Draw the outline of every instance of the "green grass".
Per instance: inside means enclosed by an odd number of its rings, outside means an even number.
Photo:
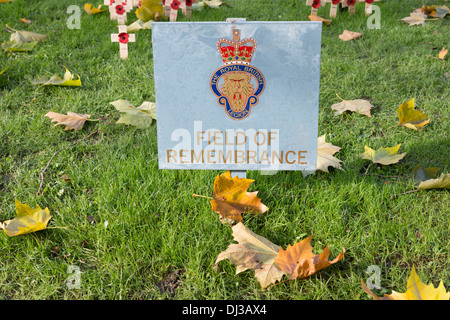
[[[61,126],[55,127],[45,115],[49,111],[86,113],[115,122],[120,114],[108,103],[123,98],[135,105],[155,99],[150,29],[138,31],[136,43],[129,44],[129,60],[120,61],[117,43],[111,43],[109,34],[118,32],[108,13],[90,16],[82,11],[81,30],[69,30],[66,25],[68,5],[84,5],[80,0],[17,1],[0,5],[0,24],[48,35],[48,41],[38,44],[31,52],[0,56],[0,69],[9,68],[0,78],[0,221],[14,218],[14,198],[33,206],[48,207],[53,216],[49,226],[70,227],[65,229],[51,229],[16,237],[0,233],[0,299],[370,299],[361,288],[360,279],[367,280],[366,269],[372,264],[380,267],[383,292],[403,292],[413,264],[423,282],[437,285],[442,279],[447,291],[450,287],[449,230],[449,191],[432,190],[390,197],[414,189],[408,175],[416,165],[440,167],[441,172],[449,172],[449,80],[444,74],[450,70],[448,57],[445,64],[433,58],[442,47],[449,48],[449,18],[413,27],[398,21],[423,4],[446,4],[443,0],[428,1],[422,0],[388,1],[376,3],[381,9],[381,29],[368,30],[362,4],[354,17],[342,11],[329,27],[324,26],[322,39],[319,135],[327,133],[327,141],[343,148],[335,155],[345,163],[345,171],[318,172],[305,178],[300,172],[280,172],[272,177],[250,170],[246,176],[255,180],[251,187],[271,210],[261,217],[245,215],[244,222],[251,230],[284,247],[312,235],[313,250],[318,253],[329,243],[332,259],[345,247],[344,259],[307,279],[286,282],[263,291],[251,270],[237,275],[234,266],[227,261],[220,262],[218,272],[212,268],[217,255],[233,241],[230,228],[220,222],[207,200],[192,197],[193,193],[211,195],[216,171],[158,170],[156,124],[147,129],[97,122],[87,122],[80,132],[66,131]],[[223,21],[228,17],[244,17],[248,20],[306,20],[310,10],[303,0],[228,0],[232,7],[194,12],[192,18],[179,17],[183,21]],[[400,179],[363,174],[370,162],[359,157],[366,145],[374,149],[400,144],[407,156],[398,164],[381,167],[371,166],[369,173],[404,177]],[[415,97],[417,108],[431,117],[431,122],[420,132],[397,126],[397,106]],[[64,67],[81,76],[83,85],[79,88],[55,87],[40,88],[33,103],[35,87],[26,78],[64,73]],[[335,115],[329,106],[340,101],[335,93],[346,99],[368,98],[375,107],[370,118],[357,114]],[[61,152],[54,158],[44,176],[44,195],[36,195],[40,182],[39,175],[55,152],[99,129],[100,133]],[[81,271],[80,289],[69,289],[66,283],[69,266],[78,266]],[[357,41],[343,42],[337,38],[345,29],[364,33]],[[2,28],[0,41],[9,40],[9,34]],[[31,25],[25,26],[19,18],[31,19]],[[70,184],[60,179],[63,174],[69,174]],[[319,15],[327,17],[327,10],[320,9]],[[135,21],[134,13],[129,13],[129,22]]]

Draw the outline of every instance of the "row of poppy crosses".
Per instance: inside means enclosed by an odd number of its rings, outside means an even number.
[[[111,20],[116,20],[118,23],[119,34],[111,34],[111,42],[119,42],[120,50],[120,59],[128,59],[128,42],[135,42],[135,34],[128,34],[126,25],[125,24],[127,20],[127,13],[131,11],[135,7],[140,8],[142,4],[142,0],[104,0],[104,5],[108,6],[110,14]],[[169,17],[171,22],[176,21],[179,9],[181,9],[183,13],[186,17],[190,17],[192,13],[192,4],[198,2],[198,0],[162,0],[162,5],[164,9],[164,14]]]
[[[312,7],[311,11],[311,15],[317,15],[319,7],[325,7],[327,2],[331,3],[330,12],[329,14],[330,18],[335,17],[337,13],[337,9],[340,3],[343,8],[348,7],[349,13],[351,15],[355,13],[355,5],[360,2],[365,2],[365,14],[369,16],[372,12],[372,3],[375,1],[381,1],[379,0],[306,0],[306,5]]]

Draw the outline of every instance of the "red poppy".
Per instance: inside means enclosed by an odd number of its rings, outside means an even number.
[[[350,6],[354,6],[356,1],[354,0],[347,0],[347,5]]]
[[[365,0],[366,3],[371,4],[372,4],[374,0]]]
[[[174,0],[171,4],[171,8],[174,10],[178,10],[180,5],[180,1],[178,0]]]
[[[121,5],[117,5],[115,8],[117,14],[122,15],[125,13],[124,7]]]
[[[320,6],[320,0],[314,0],[312,6],[313,8],[318,9]]]
[[[340,2],[340,0],[332,0],[332,4],[335,5],[339,4]]]
[[[110,6],[112,6],[115,2],[115,0],[110,0]]]
[[[121,33],[117,36],[119,37],[119,42],[124,44],[128,43],[129,34],[127,33]]]
[[[192,6],[193,2],[193,0],[186,0],[186,6]]]

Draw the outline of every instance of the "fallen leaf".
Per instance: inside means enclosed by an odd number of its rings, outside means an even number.
[[[24,23],[29,25],[30,23],[31,25],[31,20],[25,18],[21,18],[20,21]]]
[[[426,181],[421,181],[417,188],[422,190],[431,189],[450,189],[450,174],[446,172],[446,174],[442,173],[438,178],[425,180]]]
[[[401,154],[397,154],[401,144],[394,147],[386,148],[382,147],[375,151],[369,147],[365,146],[365,153],[361,154],[361,158],[370,160],[374,163],[378,163],[384,165],[388,165],[396,163],[400,161],[406,154],[406,152]]]
[[[66,71],[63,78],[61,78],[55,74],[51,78],[41,77],[31,80],[32,85],[33,84],[39,84],[43,86],[48,85],[69,86],[81,86],[81,80],[79,76],[78,75],[78,79],[73,80],[74,76],[66,67]]]
[[[339,114],[341,114],[346,111],[357,112],[368,117],[371,117],[370,109],[374,107],[369,101],[361,99],[351,100],[345,100],[341,98],[342,102],[334,104],[331,107],[332,110],[336,110]]]
[[[67,112],[67,115],[57,113],[53,112],[48,112],[45,116],[51,118],[53,123],[54,122],[58,122],[53,126],[62,125],[66,125],[65,130],[80,130],[83,126],[85,122],[85,121],[89,120],[90,116],[91,115],[85,114],[80,114],[71,112]]]
[[[419,10],[425,15],[433,17],[442,19],[443,18],[449,13],[450,13],[450,9],[448,7],[444,6],[440,6],[436,5],[430,6],[423,5],[421,9]]]
[[[278,268],[274,263],[279,251],[280,247],[261,236],[257,235],[250,230],[241,222],[235,224],[232,228],[234,240],[238,242],[237,244],[230,244],[227,249],[219,254],[216,260],[215,265],[220,261],[227,259],[236,266],[236,274],[251,269],[255,271],[255,276],[258,280],[262,288],[266,288],[268,285],[272,284],[281,279],[285,272]]]
[[[425,125],[429,123],[430,119],[421,111],[415,109],[415,100],[414,98],[409,101],[405,103],[401,104],[397,110],[399,121],[398,125],[404,126],[416,130],[421,130]]]
[[[437,176],[439,169],[440,168],[434,167],[425,168],[419,165],[415,167],[412,171],[413,182],[415,183],[415,186],[417,186],[422,182],[431,179],[435,179]]]
[[[9,236],[15,236],[33,232],[45,229],[48,223],[52,216],[51,215],[48,208],[43,209],[42,210],[38,204],[34,209],[30,208],[27,204],[23,204],[15,198],[16,213],[16,217],[11,220],[4,221],[1,226],[5,232]]]
[[[333,145],[325,141],[326,133],[318,138],[317,161],[316,166],[316,170],[320,170],[325,172],[329,172],[327,167],[331,166],[339,169],[344,171],[341,165],[342,161],[334,157],[334,153],[339,152],[341,148]]]
[[[316,15],[309,15],[308,18],[312,21],[320,21],[324,23],[324,24],[328,26],[331,25],[332,21],[333,20],[328,20]]]
[[[448,50],[443,47],[439,53],[438,55],[438,59],[444,60],[446,55],[448,54]]]
[[[56,74],[49,78],[45,77],[39,77],[35,79],[29,80],[33,84],[39,84],[40,86],[36,89],[35,94],[34,101],[36,98],[36,94],[39,89],[44,86],[52,85],[61,86],[71,86],[69,87],[77,86],[81,86],[81,80],[79,76],[78,75],[78,79],[73,80],[74,76],[66,67],[66,71],[63,78],[58,77]]]
[[[258,214],[264,214],[268,209],[257,196],[258,191],[250,192],[246,191],[254,180],[250,179],[235,177],[231,178],[230,170],[217,176],[214,182],[214,196],[211,200],[211,206],[213,211],[219,213],[221,222],[225,223],[242,222],[242,213],[247,212]]]
[[[394,291],[390,294],[386,294],[382,297],[376,296],[364,283],[361,278],[361,283],[364,291],[370,295],[374,300],[450,300],[450,292],[446,292],[444,285],[442,280],[437,288],[434,288],[433,284],[425,285],[418,276],[413,265],[410,276],[407,283],[407,290],[405,293],[401,293]]]
[[[362,36],[362,34],[361,33],[345,30],[344,31],[340,36],[339,34],[339,39],[343,40],[344,41],[349,41],[355,39],[356,39]]]
[[[417,25],[425,25],[425,23],[427,16],[422,13],[418,13],[414,12],[409,14],[411,15],[400,20],[404,22],[404,23],[408,23],[410,26]]]
[[[132,106],[127,100],[118,100],[110,103],[119,111],[125,113],[125,115],[122,115],[116,123],[121,123],[135,126],[138,128],[146,128],[150,126],[153,120],[156,119],[156,104],[153,102],[149,102],[145,101],[141,106],[137,107]]]
[[[144,22],[147,22],[151,20],[155,20],[158,16],[159,15],[163,14],[163,8],[161,4],[160,5],[161,0],[142,0],[141,5],[141,7],[137,9],[135,13],[138,19]]]
[[[282,270],[285,271],[290,279],[306,278],[327,267],[339,261],[343,258],[345,252],[345,248],[341,248],[344,250],[333,260],[329,262],[328,258],[330,254],[328,244],[321,254],[313,254],[311,243],[312,236],[311,236],[291,246],[289,244],[286,250],[284,250],[280,247],[278,255],[275,260],[276,265]]]
[[[138,20],[127,26],[127,32],[136,32],[142,29],[151,29],[153,21],[154,20],[150,20],[146,22],[145,22],[141,20]]]
[[[0,4],[14,1],[16,0],[0,0]]]
[[[221,6],[223,5],[231,7],[230,6],[230,5],[225,2],[223,2],[219,0],[212,0],[208,1],[201,1],[197,3],[193,3],[192,8],[194,10],[202,10],[204,7],[209,8],[217,9]]]
[[[16,32],[11,34],[10,39],[10,41],[14,41],[18,43],[24,43],[35,42],[46,41],[48,36],[28,31],[22,31],[13,29],[6,25],[6,27]]]
[[[21,42],[19,43],[15,41],[3,41],[1,45],[2,49],[7,52],[23,52],[32,50],[36,45],[38,43],[37,41],[33,42],[27,42],[25,43]]]
[[[101,9],[103,5],[101,3],[96,9],[95,5],[94,8],[91,4],[87,3],[84,6],[84,11],[85,9],[86,13],[90,15],[99,13],[105,11],[107,10],[105,9]]]

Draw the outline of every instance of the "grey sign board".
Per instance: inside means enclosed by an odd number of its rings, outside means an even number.
[[[316,170],[318,127],[321,35],[322,22],[258,22],[236,21],[231,22],[155,22],[152,26],[154,70],[157,112],[158,156],[160,169],[260,170],[305,170]]]

